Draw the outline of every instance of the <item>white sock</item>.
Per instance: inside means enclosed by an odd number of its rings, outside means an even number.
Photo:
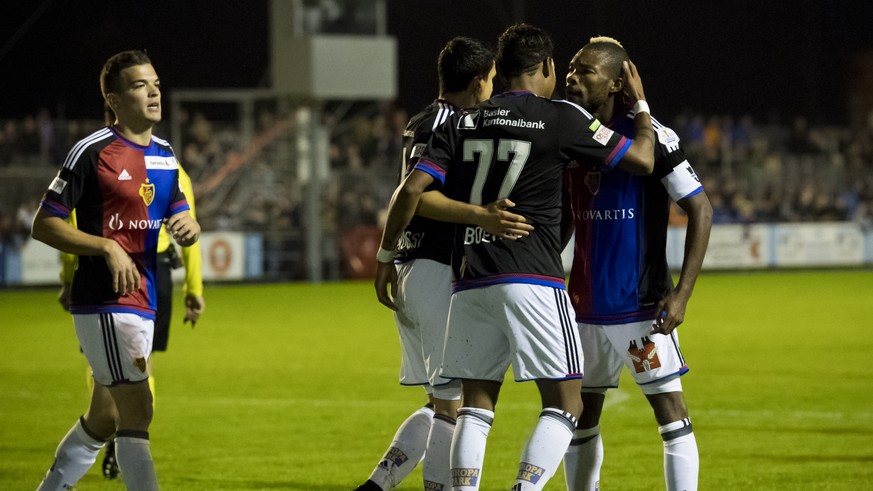
[[[522,454],[519,470],[513,491],[541,490],[557,470],[572,438],[576,425],[576,418],[571,414],[556,408],[545,408],[541,413],[537,425]]]
[[[456,425],[456,421],[446,416],[435,414],[428,439],[427,449],[423,463],[422,471],[425,491],[448,491],[451,485],[450,454],[452,439]]]
[[[64,490],[72,488],[91,467],[95,461],[100,450],[106,443],[95,439],[85,431],[80,417],[60,443],[56,451],[54,462],[39,487],[37,491],[45,491]]]
[[[494,419],[494,412],[484,409],[465,407],[459,410],[457,423],[450,451],[450,462],[453,491],[472,490],[478,490],[481,480],[481,476],[488,434]]]
[[[659,431],[664,441],[664,469],[667,491],[696,491],[698,487],[699,457],[698,450],[690,419],[686,418],[659,427]]]
[[[412,414],[402,423],[395,434],[391,444],[369,478],[383,489],[387,491],[398,485],[415,467],[424,457],[433,417],[434,411],[427,407],[423,407]]]
[[[600,472],[604,454],[599,424],[594,427],[576,430],[564,457],[564,469],[568,491],[599,491]]]
[[[132,430],[119,430],[116,434],[116,458],[126,486],[129,491],[157,491],[158,488],[154,465],[150,451],[150,443],[148,437],[148,432]]]

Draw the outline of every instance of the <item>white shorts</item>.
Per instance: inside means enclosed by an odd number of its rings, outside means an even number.
[[[428,259],[418,259],[397,265],[398,275],[398,298],[394,299],[400,311],[394,313],[400,336],[402,354],[401,358],[400,381],[401,385],[425,385],[438,386],[448,384],[451,380],[440,377],[438,371],[442,361],[443,349],[451,295],[451,270],[450,266]]]
[[[644,387],[651,384],[655,385],[668,378],[685,374],[689,370],[679,348],[678,335],[676,329],[669,335],[651,334],[652,320],[616,325],[596,325],[580,323],[578,325],[585,352],[585,360],[584,367],[586,376],[582,383],[583,388],[613,388],[618,387],[622,366],[627,366],[636,383]]]
[[[441,376],[452,378],[502,381],[511,362],[516,381],[540,379],[582,378],[582,350],[575,324],[572,319],[569,299],[566,290],[538,285],[508,283],[457,292],[452,297]]]
[[[74,323],[80,346],[87,359],[92,370],[95,381],[103,386],[111,386],[123,383],[135,383],[148,378],[147,361],[152,348],[154,329],[154,321],[135,314],[123,313],[101,313],[99,314],[81,314],[73,315]]]

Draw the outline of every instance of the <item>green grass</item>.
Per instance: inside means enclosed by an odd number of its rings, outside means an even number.
[[[156,356],[157,410],[151,430],[152,449],[163,490],[349,490],[366,478],[389,442],[398,424],[425,400],[422,390],[397,385],[398,340],[390,313],[377,303],[370,282],[315,285],[210,286],[207,290],[207,313],[194,330],[182,326],[178,303],[168,352]],[[683,380],[701,454],[701,490],[867,490],[873,480],[873,377],[870,366],[873,319],[873,271],[864,271],[710,274],[701,277],[681,331],[683,351],[692,370]],[[54,290],[0,291],[0,490],[33,490],[50,464],[56,444],[87,405],[84,359],[78,352],[71,318],[57,306]],[[620,389],[610,392],[602,424],[607,456],[601,478],[605,490],[663,490],[661,442],[649,406],[627,376]],[[520,450],[538,415],[538,399],[533,384],[506,383],[488,444],[482,490],[507,490],[513,482]],[[79,484],[78,490],[121,490],[122,483],[104,481],[96,465]],[[418,469],[398,489],[421,489]],[[546,486],[551,490],[564,489],[561,474]]]

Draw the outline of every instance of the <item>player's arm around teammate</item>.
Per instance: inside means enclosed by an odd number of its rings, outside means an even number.
[[[454,223],[469,223],[479,225],[491,233],[509,240],[516,240],[529,234],[533,227],[525,217],[506,211],[515,204],[507,199],[497,200],[483,207],[450,199],[438,192],[424,191],[435,181],[432,175],[420,170],[413,170],[395,191],[389,204],[389,209],[396,208],[396,213],[389,213],[377,258],[377,269],[374,283],[379,302],[392,310],[399,309],[393,300],[397,295],[397,272],[393,262],[393,252],[402,232],[416,212],[426,217]],[[423,195],[430,195],[423,200]]]

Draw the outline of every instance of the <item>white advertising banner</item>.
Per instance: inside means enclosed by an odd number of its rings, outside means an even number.
[[[800,266],[861,265],[864,261],[864,235],[858,224],[834,222],[830,223],[775,224],[775,252],[774,265],[779,266]]]
[[[770,266],[771,234],[769,225],[741,225],[727,224],[713,226],[709,243],[703,265],[703,269],[764,268]],[[684,247],[686,232],[685,227],[671,227],[668,234],[667,249],[668,262],[673,270],[677,270],[681,268],[684,252]]]
[[[244,278],[245,272],[245,234],[238,232],[206,232],[201,235],[200,241],[202,256],[202,272],[204,281],[217,280],[240,280]]]
[[[22,247],[20,251],[21,265],[21,276],[20,280],[21,284],[27,284],[31,285],[40,284],[55,284],[60,285],[60,281],[59,277],[61,270],[61,253],[57,250],[43,243],[36,240],[27,240]]]

